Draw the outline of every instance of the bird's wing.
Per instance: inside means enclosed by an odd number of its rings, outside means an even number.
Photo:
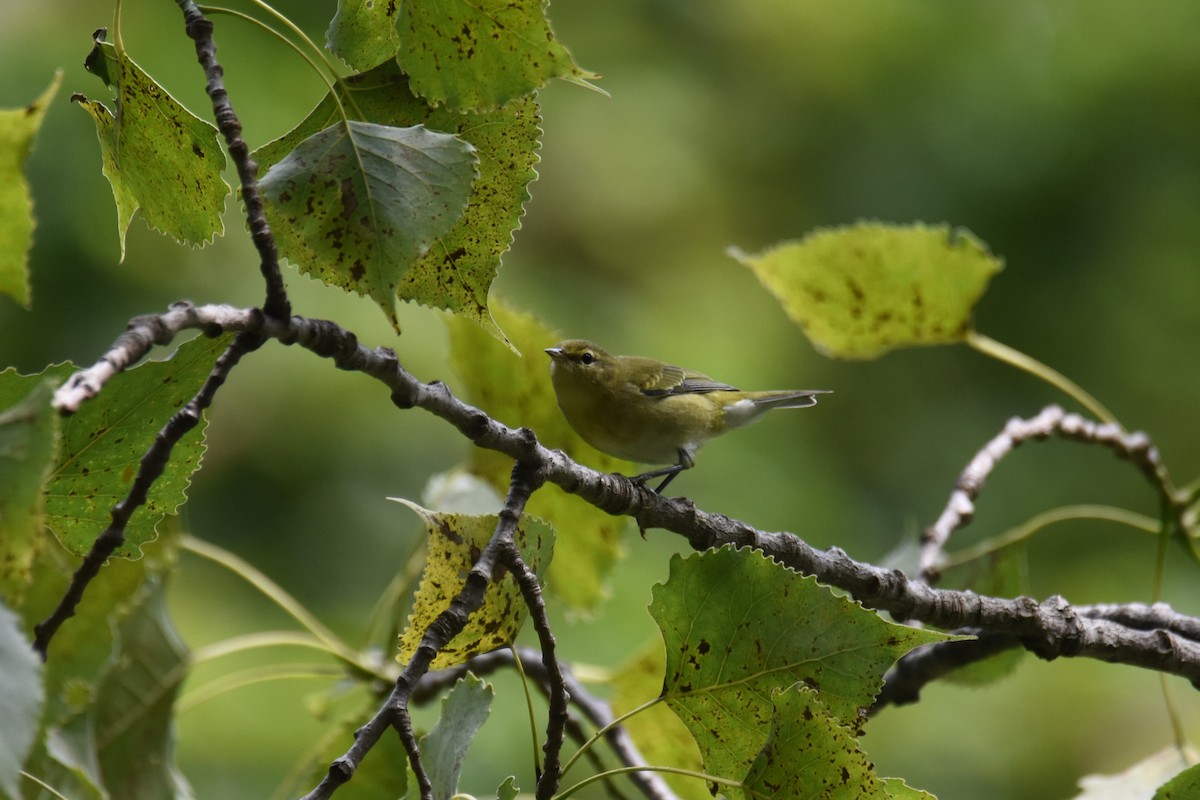
[[[644,369],[639,376],[638,385],[642,394],[649,396],[659,396],[685,394],[699,394],[720,391],[736,391],[735,387],[714,380],[706,375],[671,365],[664,364]]]

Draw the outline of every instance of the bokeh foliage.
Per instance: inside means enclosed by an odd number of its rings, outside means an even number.
[[[836,8],[820,2],[577,4],[560,0],[552,9],[556,29],[583,61],[603,72],[612,100],[554,85],[541,96],[547,131],[533,204],[496,287],[570,335],[587,335],[618,351],[651,353],[749,386],[835,388],[819,419],[756,429],[712,447],[678,488],[705,506],[874,558],[935,515],[964,459],[1008,417],[1061,397],[959,348],[895,354],[865,368],[819,361],[749,275],[722,255],[731,242],[750,252],[813,229],[870,218],[964,224],[1008,263],[976,313],[984,330],[1063,369],[1103,398],[1127,423],[1153,432],[1179,475],[1200,471],[1192,416],[1200,373],[1184,368],[1196,340],[1195,217],[1200,208],[1197,26],[1200,9],[1186,0],[1157,2],[1134,18],[1122,2],[930,5],[866,1]],[[200,533],[272,561],[280,579],[353,632],[362,594],[324,594],[306,557],[335,531],[344,544],[328,570],[382,586],[401,559],[385,495],[417,496],[429,472],[460,460],[457,442],[422,420],[397,417],[358,380],[332,380],[295,356],[262,353],[215,410],[208,472],[198,477],[189,522]],[[56,101],[29,162],[40,224],[33,256],[34,309],[0,304],[0,353],[28,373],[66,357],[89,362],[132,314],[160,308],[184,292],[203,299],[258,298],[251,253],[229,238],[204,251],[185,252],[132,224],[126,263],[117,269],[111,210],[85,116]],[[1145,702],[1146,678],[1086,665],[1030,663],[1008,683],[979,692],[939,689],[920,707],[880,717],[870,737],[888,768],[944,796],[1062,797],[1082,771],[1116,771],[1141,755],[1116,748],[1104,733],[1119,725],[1125,741],[1165,742],[1160,710]],[[1062,591],[1074,601],[1144,596],[1151,544],[1107,527],[1078,525],[1038,541],[1030,554],[1034,594]],[[974,528],[993,533],[1063,498],[1117,498],[1153,512],[1148,493],[1119,470],[1053,446],[995,477]],[[27,103],[61,64],[71,90],[96,85],[79,64],[87,36],[71,41],[60,22],[94,13],[91,3],[11,4],[0,12],[0,107]],[[222,20],[218,35],[250,137],[261,143],[286,132],[273,115],[299,119],[325,92],[304,76],[269,77],[286,55]],[[653,534],[648,556],[624,564],[599,621],[564,635],[563,647],[602,664],[625,660],[629,636],[646,635],[647,588],[677,542]],[[422,377],[447,377],[441,322],[403,306],[404,338],[336,294],[292,277],[296,295],[375,342],[391,344]],[[204,108],[199,80],[172,9],[140,8],[124,20],[139,60],[193,109]],[[245,796],[265,796],[275,779],[206,748],[265,739],[251,724],[236,732],[201,715],[182,719],[185,767],[222,761]],[[215,596],[185,574],[171,601],[190,636],[212,635],[255,613],[235,596]],[[960,724],[963,711],[994,720],[1000,741],[983,742]],[[296,4],[295,15],[313,32],[328,24],[328,3]],[[262,752],[284,764],[300,745],[272,739]],[[234,789],[209,775],[201,796]],[[274,392],[296,385],[283,416]],[[301,428],[321,457],[296,443]],[[1069,714],[1070,727],[1040,724]]]

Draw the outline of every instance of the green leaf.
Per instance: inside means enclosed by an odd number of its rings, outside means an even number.
[[[112,186],[118,214],[118,229],[122,259],[125,251],[125,236],[133,214],[140,208],[148,225],[184,243],[204,245],[223,232],[222,213],[230,189],[221,176],[226,164],[216,128],[190,113],[125,54],[104,41],[104,28],[95,33],[95,46],[84,64],[115,92],[114,110],[78,94],[71,96],[95,121],[101,147],[104,173]]]
[[[433,130],[452,133],[474,146],[479,157],[479,175],[472,187],[467,209],[450,230],[434,240],[431,247],[400,277],[397,290],[399,299],[443,309],[472,318],[496,337],[503,339],[487,308],[488,292],[498,270],[501,256],[511,243],[529,196],[527,186],[534,180],[540,132],[537,101],[532,96],[515,101],[498,110],[484,113],[461,113],[443,107],[434,109],[412,93],[407,78],[391,60],[376,68],[338,83],[336,98],[348,112],[364,121],[399,127],[422,125]],[[339,104],[331,93],[292,131],[253,153],[264,169],[278,161],[309,136],[341,121]]]
[[[545,13],[546,0],[431,0],[419,3],[401,3],[399,65],[412,77],[414,90],[434,106],[444,104],[454,109],[481,110],[497,108],[518,97],[529,94],[556,76],[582,83],[597,76],[579,68],[568,51],[556,40]]]
[[[699,772],[703,772],[703,762],[695,740],[679,718],[664,703],[657,703],[626,719],[622,724],[648,764],[667,766]],[[648,648],[621,667],[609,682],[613,691],[611,702],[614,715],[621,716],[660,696],[666,664],[662,643],[656,639]],[[711,800],[712,796],[705,783],[693,777],[667,773],[661,775],[681,800]]]
[[[426,565],[414,599],[407,626],[400,638],[400,652],[397,659],[401,664],[409,662],[427,628],[443,612],[465,584],[465,577],[494,533],[498,520],[498,515],[475,515],[432,512],[406,500],[393,498],[413,510],[422,520],[428,535]],[[471,615],[466,627],[440,651],[431,664],[431,670],[458,665],[479,654],[512,644],[523,623],[527,610],[515,580],[504,570],[486,589],[483,606]],[[516,529],[515,542],[527,564],[540,575],[552,557],[554,531],[544,523],[525,515]]]
[[[783,243],[754,256],[731,250],[732,256],[751,269],[818,349],[831,357],[846,359],[872,359],[896,348],[960,342],[972,328],[971,311],[985,290],[989,279],[1002,269],[1003,262],[988,251],[987,246],[963,229],[919,224],[904,226],[862,221],[854,226],[816,231],[799,241]]]
[[[433,132],[420,125],[401,128],[351,120],[334,124],[304,140],[265,174],[260,183],[267,205],[267,215],[276,236],[280,253],[305,272],[329,284],[372,298],[396,327],[395,296],[401,277],[435,240],[453,228],[466,205],[475,172],[476,158],[473,147],[449,134]]]
[[[458,781],[468,748],[489,714],[494,693],[493,688],[484,681],[469,673],[458,681],[442,703],[442,714],[432,731],[422,740],[421,751],[432,786],[434,800],[450,800],[456,794]]]
[[[364,70],[394,58],[400,45],[400,40],[395,26],[400,4],[390,0],[338,0],[336,11],[326,35],[326,44],[329,50],[355,69]]]
[[[502,783],[497,792],[497,800],[515,800],[520,793],[515,781],[515,777],[510,776]]]
[[[190,792],[173,766],[173,704],[188,670],[188,654],[167,613],[162,580],[155,578],[145,584],[132,613],[120,623],[117,639],[119,646],[98,688],[94,706],[90,711],[105,787],[111,796],[131,800],[159,800],[163,798],[190,797]]]
[[[601,471],[629,471],[633,465],[599,452],[584,443],[568,424],[559,409],[549,378],[549,360],[543,351],[561,338],[537,319],[493,301],[493,311],[512,343],[525,355],[517,356],[475,325],[458,318],[446,318],[450,337],[450,364],[462,383],[464,398],[507,425],[531,427],[545,447],[559,449]],[[607,514],[553,486],[547,486],[529,499],[528,513],[545,520],[557,531],[556,557],[549,570],[547,583],[558,599],[574,609],[593,609],[605,596],[605,581],[621,554],[620,535],[626,521]],[[508,456],[476,447],[471,452],[469,470],[489,481],[500,492],[506,492],[512,465]]]
[[[1200,796],[1200,765],[1190,767],[1158,788],[1154,795],[1152,800],[1194,800]]]
[[[21,769],[37,734],[44,697],[41,675],[41,664],[30,643],[22,633],[19,618],[0,602],[0,676],[4,676],[0,683],[0,736],[0,793],[16,799],[21,796],[19,786]]]
[[[36,552],[45,542],[43,522],[43,490],[54,463],[58,418],[49,404],[56,382],[42,379],[18,405],[0,412],[0,600],[16,605],[32,579],[32,565]],[[0,373],[0,382],[7,380],[10,373]]]
[[[772,693],[799,683],[813,690],[830,715],[857,734],[863,722],[863,714],[879,691],[884,672],[897,658],[917,645],[950,639],[942,634],[893,625],[855,603],[749,549],[735,550],[728,547],[683,559],[673,557],[668,582],[655,586],[650,611],[662,631],[668,659],[662,695],[691,731],[704,757],[705,772],[740,781],[766,742],[774,712]]]
[[[63,73],[59,69],[48,88],[33,102],[21,109],[0,109],[0,294],[6,294],[28,309],[31,305],[28,271],[28,254],[31,248],[34,228],[33,203],[23,170],[23,166],[31,151],[34,139],[41,126],[47,108],[60,86]]]
[[[859,747],[853,732],[828,712],[814,690],[801,684],[773,694],[774,708],[771,730],[765,745],[752,765],[743,782],[746,789],[774,800],[805,800],[816,797],[831,800],[884,800],[892,796],[875,773],[873,766]]]
[[[58,457],[46,489],[45,512],[47,524],[67,550],[81,556],[90,549],[94,540],[111,522],[110,508],[126,496],[144,455],[165,423],[196,394],[231,337],[225,336],[214,339],[201,337],[182,345],[168,361],[146,363],[113,377],[100,395],[87,402],[79,412],[62,420]],[[135,512],[127,525],[125,543],[113,553],[124,558],[139,558],[141,545],[155,539],[157,523],[184,503],[191,474],[198,468],[204,451],[203,432],[206,424],[203,420],[175,446],[166,469],[150,490],[146,503]],[[70,364],[52,366],[38,376],[19,376],[12,369],[0,373],[0,408],[12,403],[43,377],[63,380],[76,370]]]
[[[117,654],[116,627],[139,605],[130,600],[137,594],[147,574],[160,572],[165,563],[151,556],[161,549],[161,542],[149,547],[148,557],[137,561],[114,559],[105,566],[102,580],[93,581],[72,619],[55,634],[44,671],[46,706],[43,718],[47,730],[27,762],[26,770],[55,787],[66,797],[105,799],[96,734],[90,715],[106,673]],[[49,614],[62,597],[76,564],[60,547],[40,548],[35,561],[33,579],[20,609],[27,631]]]
[[[883,778],[882,782],[887,793],[887,797],[893,798],[896,800],[936,800],[936,797],[931,793],[908,786],[904,780],[897,778]]]

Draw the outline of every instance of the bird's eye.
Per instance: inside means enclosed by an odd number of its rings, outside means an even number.
[[[581,354],[580,359],[581,363],[585,365],[589,365],[595,362],[595,357],[593,353],[589,351],[586,351]]]

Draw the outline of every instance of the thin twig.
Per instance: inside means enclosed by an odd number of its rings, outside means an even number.
[[[573,675],[566,665],[560,664],[560,674],[571,702],[597,729],[606,729],[605,738],[617,759],[626,767],[644,768],[649,766],[621,724],[610,727],[614,718],[608,704],[588,691]],[[424,677],[413,697],[414,702],[424,702],[454,684],[468,671],[478,676],[514,667],[515,658],[507,648],[471,658],[465,665],[429,673]],[[647,771],[629,773],[629,778],[647,800],[679,800],[658,773]],[[528,648],[518,648],[518,653],[527,674],[535,680],[539,689],[548,695],[550,677],[540,653]]]
[[[1002,460],[1018,446],[1028,441],[1043,441],[1053,436],[1069,440],[1102,445],[1137,466],[1171,508],[1175,517],[1183,513],[1170,477],[1149,437],[1143,432],[1126,433],[1116,424],[1100,424],[1052,405],[1030,419],[1014,418],[1007,422],[1002,432],[989,441],[973,458],[960,475],[945,508],[935,523],[923,532],[918,566],[920,578],[933,584],[938,578],[938,565],[944,549],[953,533],[970,522],[975,512],[975,502],[987,479]]]

